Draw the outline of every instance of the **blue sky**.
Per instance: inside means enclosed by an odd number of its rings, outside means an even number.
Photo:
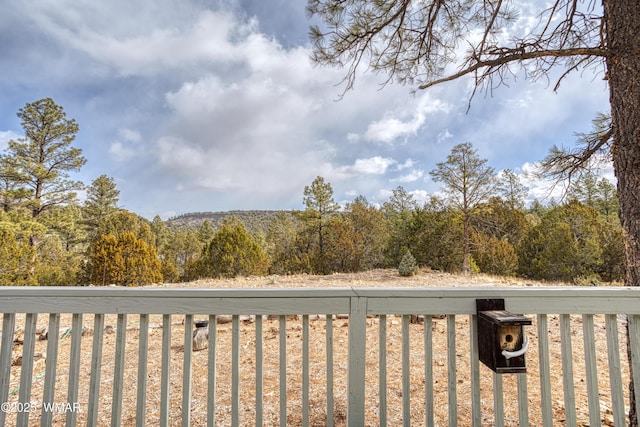
[[[555,94],[551,89],[556,81],[512,79],[489,95],[477,94],[467,113],[471,82],[464,79],[412,94],[411,87],[390,84],[382,88],[383,75],[360,74],[353,90],[338,101],[343,71],[314,66],[309,60],[308,21],[304,1],[113,0],[102,2],[83,0],[7,1],[0,16],[0,149],[22,132],[16,113],[25,103],[51,96],[81,126],[74,145],[82,149],[87,163],[75,177],[88,184],[103,173],[114,179],[121,193],[120,206],[146,217],[168,217],[186,212],[240,209],[302,209],[303,189],[319,175],[332,184],[336,201],[352,201],[359,193],[375,204],[385,202],[395,187],[402,186],[420,201],[441,189],[428,175],[456,144],[469,141],[497,172],[508,167],[518,172],[530,170],[533,163],[544,158],[552,144],[571,146],[575,132],[586,132],[597,112],[608,112],[608,89],[601,76],[590,71],[570,75]],[[544,184],[523,178],[532,198],[547,195]]]

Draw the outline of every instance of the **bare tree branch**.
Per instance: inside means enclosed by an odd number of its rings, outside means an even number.
[[[598,158],[598,154],[601,154],[600,158],[604,158],[608,159],[610,156],[610,146],[612,142],[614,130],[611,121],[610,116],[601,114],[593,121],[594,125],[594,129],[591,133],[585,134],[579,134],[578,146],[572,150],[555,146],[551,149],[549,154],[538,166],[538,175],[542,178],[554,179],[556,182],[565,181],[570,184],[572,179],[576,176],[581,176],[595,167],[594,163]]]
[[[599,48],[575,48],[571,49],[557,50],[535,51],[528,52],[524,51],[519,52],[515,51],[509,54],[502,53],[502,55],[496,57],[495,59],[479,61],[455,73],[439,79],[434,80],[419,86],[418,89],[422,90],[446,82],[454,80],[482,69],[488,69],[483,74],[481,78],[485,78],[491,74],[495,73],[497,68],[511,63],[547,57],[552,57],[556,58],[582,56],[586,59],[593,56],[604,57],[608,56],[607,50]],[[574,65],[569,71],[576,68]]]

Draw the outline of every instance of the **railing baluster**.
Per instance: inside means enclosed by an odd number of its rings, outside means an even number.
[[[433,329],[432,331],[433,321],[432,315],[424,315],[424,367],[425,389],[425,426],[434,426],[434,405],[433,382]]]
[[[232,353],[231,358],[232,376],[231,393],[232,415],[232,425],[237,427],[240,423],[239,415],[240,395],[240,326],[239,315],[232,315]]]
[[[386,427],[387,423],[387,357],[386,359],[387,351],[387,319],[386,315],[380,315],[379,318],[379,414],[380,422],[379,420],[380,427]]]
[[[402,341],[401,345],[402,369],[402,403],[403,425],[407,427],[411,426],[410,385],[410,315],[402,315]]]
[[[146,414],[146,399],[147,377],[148,342],[149,332],[149,314],[140,314],[139,329],[138,370],[136,409],[136,426],[141,427],[145,426]]]
[[[493,378],[494,400],[494,421],[495,427],[504,427],[504,401],[503,384],[503,380],[502,375],[497,373],[493,372]]]
[[[171,315],[167,314],[163,314],[162,339],[161,377],[160,408],[160,425],[164,427],[169,425],[170,380],[171,341]]]
[[[98,313],[94,315],[94,333],[92,346],[91,365],[91,375],[89,387],[89,402],[87,420],[87,425],[97,425],[98,421],[100,384],[102,361],[102,352],[104,336],[104,314]]]
[[[4,404],[8,399],[11,371],[11,365],[13,350],[13,344],[15,325],[15,313],[4,313],[3,316],[2,339],[0,354],[0,402]],[[0,411],[0,426],[4,426],[7,412],[7,411]]]
[[[364,425],[365,415],[365,404],[366,344],[366,331],[367,297],[350,297],[350,304],[349,320],[348,383],[347,382],[348,394],[347,425]]]
[[[114,367],[113,392],[112,397],[112,414],[111,425],[114,427],[120,426],[122,411],[122,396],[124,376],[125,347],[126,343],[127,316],[128,315],[120,313],[117,319],[116,341],[116,345]]]
[[[215,425],[216,390],[216,349],[217,327],[217,320],[216,315],[209,315],[208,332],[208,378],[207,385],[207,426],[212,427]]]
[[[37,318],[37,313],[27,313],[25,320],[25,328],[23,346],[22,363],[20,377],[19,402],[24,407],[30,406],[33,368],[34,351],[35,347],[35,333]],[[26,426],[29,422],[29,411],[18,411],[16,423],[19,426]]]
[[[562,361],[563,385],[566,426],[574,426],[577,424],[575,402],[574,380],[573,361],[573,354],[571,336],[571,323],[569,314],[561,314],[560,319],[561,349]]]
[[[287,407],[286,403],[287,399],[286,368],[286,317],[280,314],[279,319],[279,378],[280,394],[279,398],[280,416],[280,427],[286,427],[287,423]]]
[[[593,425],[598,425],[601,423],[599,399],[598,382],[596,362],[596,355],[594,329],[594,322],[593,315],[589,314],[582,315],[583,323],[583,330],[586,373],[590,424]]]
[[[528,396],[527,389],[527,373],[516,373],[517,379],[518,408],[519,425],[524,426],[529,426]]]
[[[256,426],[261,427],[263,424],[263,407],[264,409],[263,400],[263,381],[264,377],[263,370],[263,362],[264,358],[263,351],[263,315],[255,315],[256,338],[255,342],[256,348]]]
[[[327,427],[333,427],[334,423],[334,412],[333,371],[333,314],[327,314],[325,327],[326,333],[326,369],[327,373],[326,380],[327,408],[327,416],[326,423]]]
[[[630,368],[632,372],[635,394],[635,400],[636,408],[640,408],[640,315],[628,315],[629,340],[631,356],[631,366]]]
[[[539,314],[537,318],[538,342],[538,346],[540,381],[540,393],[542,412],[542,421],[544,426],[551,427],[553,423],[551,391],[550,374],[549,348],[548,329],[548,319],[546,314]]]
[[[607,314],[605,318],[607,342],[607,346],[609,370],[611,394],[611,399],[614,418],[614,425],[625,425],[624,397],[621,373],[620,352],[618,338],[618,327],[617,316],[614,314]]]
[[[79,313],[74,313],[72,317],[72,325],[71,344],[69,366],[69,372],[67,396],[67,403],[70,405],[78,404],[79,372],[80,365],[81,343],[83,324],[83,315]],[[66,426],[76,426],[76,411],[66,411]]]
[[[182,426],[190,426],[191,402],[192,369],[193,347],[193,333],[194,329],[193,324],[193,314],[186,314],[184,321],[184,346],[183,371],[182,394]]]
[[[46,361],[45,376],[45,380],[42,399],[43,405],[41,413],[41,426],[49,426],[52,423],[53,411],[45,409],[45,405],[51,405],[55,400],[55,392],[56,374],[58,350],[58,336],[60,317],[60,313],[50,313],[47,336],[48,340],[47,345]]]
[[[633,378],[632,377],[636,398],[636,408],[640,408],[640,333],[640,315],[628,315],[627,319],[629,330],[629,345],[631,353],[631,364],[630,368]]]
[[[448,409],[449,427],[457,427],[457,370],[456,366],[457,360],[456,335],[456,326],[455,315],[447,315],[447,331],[448,375]]]
[[[480,427],[481,425],[481,412],[480,377],[479,356],[477,332],[477,315],[469,315],[470,335],[470,356],[471,378],[472,402],[472,425]]]
[[[302,426],[308,427],[309,423],[309,315],[306,314],[302,316]]]

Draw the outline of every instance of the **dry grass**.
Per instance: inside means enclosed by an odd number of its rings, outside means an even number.
[[[387,286],[403,287],[448,286],[537,286],[542,284],[482,275],[469,277],[424,271],[419,276],[403,278],[391,270],[377,270],[363,273],[321,276],[256,277],[232,280],[205,280],[184,284],[163,285],[167,287],[366,287]],[[324,321],[310,321],[310,424],[320,426],[326,424],[326,334]],[[263,325],[264,347],[264,425],[278,425],[280,392],[279,375],[279,324],[277,319],[266,319]],[[300,319],[288,318],[286,331],[287,351],[287,425],[301,425],[302,353],[302,324]],[[387,319],[387,400],[389,425],[400,425],[402,420],[401,319],[390,315]],[[432,366],[436,425],[448,425],[447,334],[447,319],[434,319],[432,328],[434,353]],[[240,329],[241,399],[241,425],[254,425],[255,411],[255,323],[243,322]],[[231,324],[220,324],[217,328],[217,348],[216,417],[217,425],[226,426],[231,424]],[[458,425],[470,425],[471,413],[468,316],[458,316],[455,323],[457,344],[456,378]],[[345,426],[346,416],[347,319],[337,319],[333,326],[334,350],[334,422]],[[423,324],[411,324],[411,391],[412,425],[423,425],[425,413]],[[129,316],[126,350],[122,425],[135,425],[138,337],[138,316]],[[159,425],[162,328],[152,327],[149,336],[146,425]],[[379,425],[378,342],[379,319],[370,317],[367,324],[367,425]],[[171,337],[171,389],[170,416],[172,425],[180,425],[184,335],[183,316],[174,316]],[[549,316],[549,331],[554,425],[562,425],[564,421],[559,328],[558,316]],[[588,425],[585,369],[583,360],[581,316],[572,317],[576,403],[579,425]],[[207,350],[194,353],[191,411],[192,425],[205,425],[207,408]],[[100,420],[106,425],[110,424],[116,334],[105,334],[102,359],[100,401]],[[603,424],[612,424],[604,319],[596,317],[597,360]],[[541,425],[536,323],[530,327],[531,347],[527,354],[530,425]],[[90,333],[82,339],[82,362],[78,392],[81,411],[76,415],[80,426],[86,423],[89,388],[92,338]],[[55,402],[65,402],[68,390],[70,337],[62,337],[60,341]],[[36,355],[31,401],[37,405],[42,398],[47,340],[36,342]],[[493,377],[490,370],[481,365],[481,381],[483,425],[493,425]],[[518,425],[515,375],[504,375],[505,425]],[[12,368],[10,401],[16,401],[20,365]],[[629,378],[626,357],[622,356],[623,383]],[[67,414],[59,413],[54,416],[54,425],[63,425]],[[620,352],[625,355],[624,330],[620,324]],[[93,315],[84,315],[83,325],[93,329]],[[61,326],[71,326],[71,315],[62,315]],[[31,414],[30,422],[37,425],[40,417],[39,409]],[[108,315],[104,324],[116,327],[116,317]],[[17,344],[14,349],[16,365],[23,348]],[[47,316],[41,315],[38,320],[39,328],[47,325]],[[19,340],[23,317],[19,316],[16,324]],[[151,325],[161,323],[161,316],[151,316]],[[7,425],[13,425],[15,413],[7,416]]]

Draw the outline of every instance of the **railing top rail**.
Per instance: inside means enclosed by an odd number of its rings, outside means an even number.
[[[329,287],[247,288],[209,288],[135,287],[102,287],[28,286],[22,287],[0,286],[0,297],[23,296],[138,296],[150,297],[185,296],[192,298],[207,297],[236,297],[241,296],[267,298],[276,298],[296,296],[301,297],[349,297],[353,296],[372,297],[394,296],[405,297],[442,297],[465,298],[478,295],[491,297],[498,294],[508,296],[530,295],[535,296],[556,296],[565,297],[580,296],[626,298],[640,295],[640,287],[610,286],[598,287],[541,286],[529,287],[470,285],[454,287]]]
[[[153,288],[73,287],[0,287],[0,312],[122,313],[193,314],[217,313],[222,314],[286,314],[349,313],[350,299],[356,297],[367,298],[367,314],[409,314],[424,313],[475,314],[475,300],[485,298],[505,298],[507,310],[519,313],[529,313],[640,314],[640,287],[525,287],[468,286],[464,287],[387,288],[358,287],[340,288],[262,288],[258,289]]]

